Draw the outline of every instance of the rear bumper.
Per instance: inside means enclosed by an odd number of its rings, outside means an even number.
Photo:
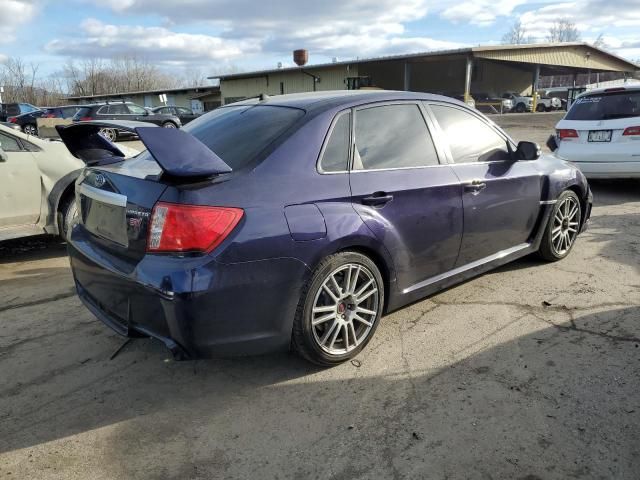
[[[68,247],[77,292],[84,305],[100,320],[120,335],[131,337],[150,336],[162,341],[177,359],[256,354],[289,349],[292,324],[299,298],[301,286],[308,273],[306,265],[296,259],[284,258],[234,264],[221,264],[209,257],[183,259],[154,255],[145,256],[131,273],[125,274],[115,269],[104,252],[96,252],[90,243],[71,240]]]
[[[584,143],[561,141],[555,154],[560,157],[571,162],[576,165],[587,178],[640,178],[640,155],[627,143],[623,144],[605,143]],[[640,141],[637,146],[640,148]]]

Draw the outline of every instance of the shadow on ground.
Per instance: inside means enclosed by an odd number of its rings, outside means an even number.
[[[640,307],[590,312],[543,306],[525,308],[519,318],[540,322],[540,328],[456,361],[447,361],[436,367],[429,359],[437,345],[429,341],[430,318],[402,327],[399,354],[386,358],[385,344],[374,345],[361,358],[361,367],[347,364],[331,370],[319,370],[290,355],[243,359],[184,362],[163,361],[164,353],[156,343],[138,340],[110,362],[107,351],[81,352],[67,336],[50,336],[50,368],[28,382],[12,376],[12,351],[3,360],[0,400],[0,451],[5,453],[0,472],[12,471],[15,479],[57,464],[58,472],[82,470],[85,478],[143,478],[148,479],[239,478],[636,478],[640,467]],[[99,332],[99,343],[116,347],[121,340]],[[469,344],[488,339],[469,329]],[[93,327],[78,326],[79,338]]]

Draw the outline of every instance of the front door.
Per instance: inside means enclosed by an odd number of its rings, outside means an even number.
[[[358,108],[355,113],[353,158],[350,179],[353,206],[370,229],[385,246],[393,258],[399,288],[403,290],[453,268],[458,254],[462,233],[462,205],[460,184],[450,165],[439,163],[439,152],[432,139],[422,107],[418,103],[405,102]]]
[[[6,161],[0,161],[0,228],[27,225],[34,225],[39,221],[41,205],[41,184],[40,171],[31,152],[24,149],[18,138],[4,132],[0,132],[0,146],[7,156]]]
[[[513,161],[507,147],[508,138],[483,118],[462,107],[440,104],[429,104],[450,151],[450,156],[454,163],[453,169],[463,187],[464,231],[460,254],[455,266],[459,267],[515,247],[523,246],[530,241],[540,210],[542,178],[535,161]]]

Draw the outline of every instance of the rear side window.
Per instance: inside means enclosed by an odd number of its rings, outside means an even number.
[[[507,141],[487,124],[472,114],[457,108],[439,105],[429,105],[446,137],[455,163],[466,163],[492,161],[509,160],[510,156],[507,147]]]
[[[79,120],[80,118],[87,117],[89,116],[91,109],[90,107],[82,107],[77,110],[77,111],[73,117],[74,119]]]
[[[356,148],[354,153],[353,170],[360,170],[417,167],[439,164],[434,145],[424,119],[418,105],[411,104],[388,105],[363,109],[356,112],[355,133]]]
[[[306,113],[302,110],[296,108],[262,105],[241,105],[229,107],[219,108],[190,122],[182,129],[192,134],[214,152],[233,169],[237,170],[247,165],[257,158],[264,150],[297,122]]]
[[[322,172],[338,172],[348,170],[349,153],[350,143],[350,125],[351,113],[343,113],[338,118],[334,124],[326,143],[320,164]]]
[[[130,113],[129,110],[125,104],[115,104],[113,105],[109,105],[108,110],[108,114],[113,115],[127,115]]]
[[[640,91],[623,91],[619,92],[584,96],[577,99],[564,119],[571,120],[589,120],[594,121],[623,118],[627,118],[640,116]]]
[[[78,108],[76,107],[67,107],[69,108],[65,108],[61,109],[63,118],[66,118],[73,117],[78,110]]]

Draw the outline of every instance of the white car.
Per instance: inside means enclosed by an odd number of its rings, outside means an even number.
[[[0,125],[0,241],[15,238],[41,234],[58,234],[65,237],[69,224],[76,213],[74,184],[77,177],[85,166],[83,161],[73,156],[62,142],[45,140]],[[117,146],[126,157],[137,155],[138,151],[122,146]]]
[[[556,126],[556,155],[577,165],[587,178],[640,178],[640,87],[621,87],[592,90],[581,94],[575,101],[567,114]]]
[[[533,110],[533,96],[523,96],[512,92],[508,92],[503,94],[503,98],[511,100],[513,106],[512,111],[520,113],[529,112]],[[562,102],[560,98],[556,97],[544,97],[537,94],[536,111],[541,112],[556,110],[562,108]]]

